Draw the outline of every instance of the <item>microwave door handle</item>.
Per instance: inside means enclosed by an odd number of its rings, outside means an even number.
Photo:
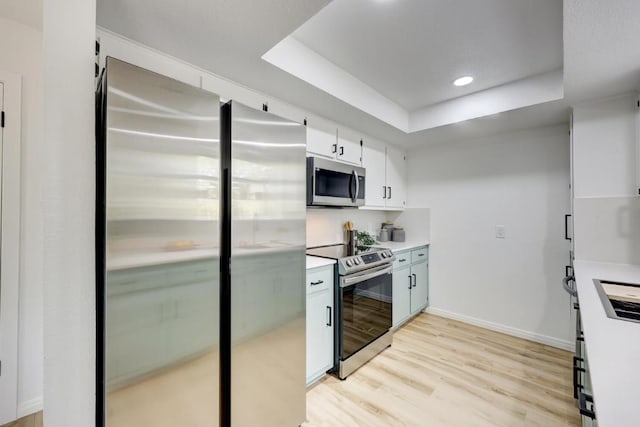
[[[356,183],[352,183],[352,179],[356,179],[357,175],[355,171],[353,169],[350,177],[349,190],[351,198],[352,203],[355,203],[357,194],[353,188],[356,187],[357,189],[357,180]]]
[[[353,172],[355,179],[355,193],[353,199],[354,204],[357,200],[359,192],[359,177],[357,173],[354,168]]]

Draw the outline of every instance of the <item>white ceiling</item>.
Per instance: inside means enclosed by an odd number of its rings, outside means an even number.
[[[638,87],[640,63],[640,0],[564,0],[564,100],[542,102],[523,108],[511,106],[510,111],[456,123],[408,133],[357,105],[319,88],[261,59],[262,55],[289,35],[315,15],[321,19],[326,5],[329,14],[334,6],[360,3],[365,0],[307,0],[188,0],[180,3],[169,0],[97,0],[98,25],[196,65],[241,84],[295,105],[307,111],[361,131],[376,138],[409,147],[417,147],[427,143],[459,140],[521,129],[568,122],[569,105],[577,100],[632,90]],[[370,0],[367,8],[385,8],[381,25],[394,28],[386,33],[369,35],[373,38],[410,33],[396,15],[392,8],[409,6],[424,7],[435,4],[458,8],[462,4],[478,3],[486,6],[484,10],[459,12],[459,19],[475,29],[474,48],[470,54],[476,63],[486,65],[483,55],[496,55],[498,61],[511,61],[507,56],[495,51],[492,45],[482,45],[479,40],[492,37],[495,29],[480,18],[492,19],[505,13],[521,17],[512,8],[542,4],[545,10],[559,4],[558,0]],[[450,64],[455,64],[456,50],[469,47],[453,44],[446,38],[434,36],[423,42],[430,49],[442,49]],[[376,88],[372,77],[359,77],[371,82],[362,84],[381,93],[394,85],[404,86],[403,82],[388,82]],[[546,33],[520,38],[519,43],[545,44]],[[373,43],[370,48],[382,58],[394,57],[400,53],[383,51],[382,45]],[[555,56],[559,47],[550,47],[553,54],[542,52],[535,62],[541,66]],[[358,12],[348,17],[356,26],[364,26],[365,16],[374,12]],[[438,98],[453,90],[448,76],[443,88],[434,88]],[[456,99],[487,99],[493,89]],[[398,72],[402,71],[391,60],[378,64]],[[429,67],[440,58],[431,61],[417,60],[416,67]],[[355,63],[360,51],[349,54],[346,50],[342,53]],[[508,22],[505,31],[516,31],[519,24]],[[529,11],[528,15],[543,17],[548,11]],[[354,33],[347,43],[364,43]],[[471,91],[484,84],[483,78],[478,78]],[[418,31],[436,32],[422,23]],[[530,57],[516,54],[517,61],[530,61]],[[329,40],[334,38],[331,28],[323,33]],[[438,21],[432,21],[444,31],[451,30]],[[422,47],[418,40],[411,40],[416,50]],[[496,8],[487,4],[505,4],[506,9]],[[371,67],[352,68],[354,73]],[[434,47],[429,40],[438,40],[438,46]],[[414,69],[410,61],[403,68]],[[513,47],[516,43],[511,39],[507,45]],[[412,22],[421,20],[411,15]],[[551,28],[558,25],[545,23]],[[503,72],[502,67],[494,72]]]
[[[439,102],[561,68],[563,63],[562,38],[562,0],[434,0],[335,0],[292,34],[295,39],[409,111]],[[451,85],[454,78],[471,74],[476,80],[465,88]]]
[[[620,93],[639,88],[640,78],[640,0],[564,0],[565,92],[567,99],[574,103],[582,100]]]

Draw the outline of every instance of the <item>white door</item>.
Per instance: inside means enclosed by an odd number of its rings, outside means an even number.
[[[363,144],[362,151],[362,165],[366,170],[365,193],[365,206],[372,207],[385,207],[385,201],[387,193],[385,175],[386,161],[385,146],[369,139],[365,139]]]
[[[307,152],[313,155],[325,157],[334,160],[337,152],[336,129],[331,130],[312,127],[312,125],[307,125]]]
[[[333,343],[332,322],[329,316],[331,312],[333,304],[330,291],[328,289],[308,295],[307,296],[306,321],[306,373],[307,385],[325,372],[330,366],[332,362]]]
[[[338,129],[337,140],[338,149],[336,158],[340,161],[361,166],[362,164],[362,146],[359,144],[362,138],[358,135],[348,131]]]
[[[16,420],[17,414],[18,329],[19,256],[20,174],[20,91],[21,83],[20,76],[10,73],[0,72],[0,111],[4,111],[5,119],[0,127],[0,425]]]
[[[410,288],[412,281],[411,270],[408,266],[400,269],[397,268],[393,270],[393,289],[392,320],[392,326],[396,327],[409,317],[410,313],[410,298],[411,292]]]
[[[414,285],[411,292],[411,314],[415,314],[427,305],[428,293],[428,264],[425,262],[414,264],[411,268],[411,272],[413,277]]]
[[[404,208],[406,199],[406,166],[405,153],[397,149],[391,147],[387,147],[386,178],[386,183],[388,190],[386,202],[386,206],[392,208]]]
[[[11,320],[6,317],[9,308],[6,302],[5,294],[8,289],[6,285],[0,277],[0,425],[15,420],[16,412],[15,390],[13,393],[11,389],[17,385],[12,383],[7,370],[15,367],[7,366],[7,360],[8,356],[7,351],[12,343],[7,341],[7,323]],[[0,223],[1,225],[2,205],[2,172],[3,168],[2,153],[4,128],[0,126]],[[0,112],[4,111],[4,84],[0,81]],[[0,266],[3,255],[0,250]],[[2,234],[2,230],[0,226],[0,238]]]

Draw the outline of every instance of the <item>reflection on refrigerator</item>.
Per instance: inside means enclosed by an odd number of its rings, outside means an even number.
[[[97,424],[112,427],[139,426],[297,426],[305,420],[305,269],[305,126],[232,102],[221,105],[217,95],[109,57],[97,94],[97,285],[98,329]]]

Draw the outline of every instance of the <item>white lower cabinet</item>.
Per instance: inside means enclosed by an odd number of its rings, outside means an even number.
[[[393,277],[393,297],[392,320],[393,328],[396,328],[421,311],[428,306],[428,247],[424,246],[416,249],[399,252],[395,254],[397,260],[394,264]]]
[[[334,335],[334,303],[333,299],[334,283],[334,265],[325,266],[307,270],[306,287],[307,291],[306,324],[306,381],[308,385],[322,377],[329,370],[333,367]]]

